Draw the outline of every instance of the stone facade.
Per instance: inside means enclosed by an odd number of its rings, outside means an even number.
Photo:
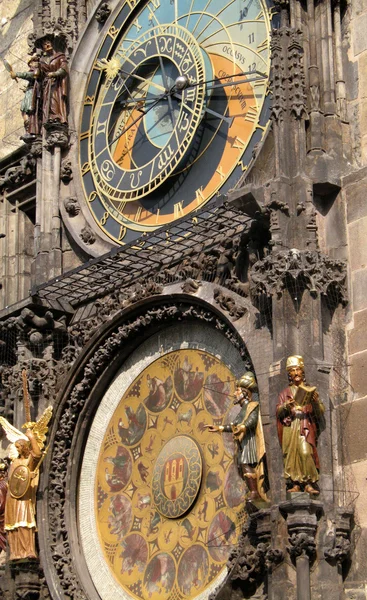
[[[272,126],[261,147],[256,149],[256,161],[229,193],[213,219],[222,220],[217,234],[208,227],[198,244],[184,252],[173,244],[170,262],[140,270],[134,279],[111,272],[130,258],[121,249],[107,256],[113,245],[87,217],[78,171],[77,134],[82,98],[90,61],[101,31],[120,2],[97,1],[47,0],[0,2],[1,55],[18,70],[23,70],[37,39],[57,29],[70,65],[70,106],[68,126],[46,126],[41,139],[21,141],[24,132],[21,114],[22,85],[12,80],[4,67],[0,65],[0,136],[3,142],[0,154],[1,200],[0,211],[0,306],[1,414],[19,428],[22,423],[22,368],[27,368],[34,419],[51,403],[56,415],[50,431],[50,450],[44,462],[38,497],[40,563],[1,565],[0,588],[6,600],[25,598],[61,600],[100,600],[86,568],[77,533],[78,471],[91,420],[103,391],[132,354],[140,366],[139,348],[149,340],[157,354],[185,345],[185,326],[193,345],[195,328],[203,332],[200,340],[225,339],[224,347],[231,347],[238,374],[241,366],[256,370],[268,457],[271,505],[249,514],[247,524],[230,554],[227,573],[209,598],[313,599],[327,596],[357,600],[367,598],[365,566],[367,558],[367,506],[365,422],[367,415],[367,296],[367,211],[365,199],[367,180],[367,7],[363,1],[275,1],[281,24],[272,34]],[[317,387],[326,405],[327,426],[318,444],[321,461],[320,498],[287,498],[282,473],[282,459],[276,436],[275,406],[277,395],[285,385],[285,359],[290,353],[306,356],[308,380]],[[152,250],[166,258],[162,246],[170,236],[165,230]]]

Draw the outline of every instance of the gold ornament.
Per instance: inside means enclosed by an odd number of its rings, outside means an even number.
[[[249,389],[251,390],[257,388],[257,385],[254,374],[252,372],[248,371],[237,381],[236,386],[242,388]]]
[[[287,371],[291,369],[297,367],[301,367],[299,368],[304,369],[304,361],[302,356],[298,355],[292,355],[294,356],[290,356],[287,358],[286,367]]]

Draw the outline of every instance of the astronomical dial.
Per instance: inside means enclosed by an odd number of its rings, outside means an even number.
[[[125,245],[141,235],[188,215],[204,205],[217,193],[225,193],[232,188],[247,169],[253,157],[254,146],[260,142],[268,125],[270,100],[267,91],[269,68],[269,50],[271,11],[263,0],[174,0],[169,2],[128,0],[109,26],[94,62],[84,99],[79,146],[81,175],[89,209],[100,228],[117,243]]]

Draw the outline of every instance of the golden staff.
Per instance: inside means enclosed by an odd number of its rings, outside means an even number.
[[[30,397],[28,389],[27,373],[25,369],[22,370],[23,393],[25,416],[26,423],[28,423],[31,421],[30,402]]]

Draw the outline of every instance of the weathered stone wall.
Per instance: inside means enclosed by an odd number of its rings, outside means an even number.
[[[32,18],[34,1],[30,0],[1,0],[0,5],[0,53],[13,67],[14,71],[28,71],[27,63],[28,55],[27,35],[33,30]],[[23,80],[13,81],[1,61],[0,68],[0,113],[2,117],[0,121],[0,138],[2,142],[0,149],[0,160],[24,144],[19,138],[24,133],[22,117],[20,111],[20,106],[26,84]]]
[[[348,362],[349,402],[343,406],[340,417],[343,434],[342,459],[346,475],[346,480],[355,492],[353,499],[356,511],[355,550],[352,568],[347,577],[347,598],[367,598],[367,589],[365,583],[365,566],[367,558],[367,452],[365,426],[367,419],[367,235],[367,204],[366,199],[367,179],[367,3],[363,0],[353,0],[348,7],[345,20],[344,42],[345,50],[345,70],[347,87],[351,142],[353,153],[353,173],[343,178],[343,196],[345,207],[346,231],[348,255],[350,292],[349,323],[347,327],[348,349]]]

